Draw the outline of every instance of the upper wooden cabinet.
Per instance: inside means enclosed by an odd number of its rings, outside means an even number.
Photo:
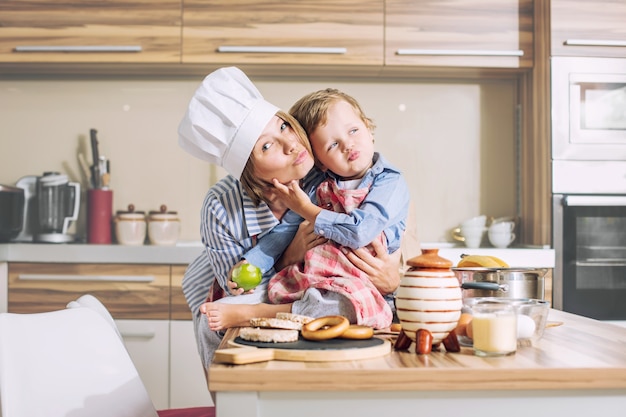
[[[2,0],[0,4],[0,62],[11,63],[164,63],[180,63],[181,0],[132,0],[78,1],[62,2],[55,0]]]
[[[383,0],[328,0],[285,2],[274,2],[230,0],[184,0],[183,15],[182,63],[242,64],[352,65],[383,65]]]
[[[626,57],[626,1],[622,0],[551,0],[551,54],[557,56],[622,57]]]
[[[385,65],[460,67],[529,68],[533,66],[533,0],[391,0],[385,0]]]

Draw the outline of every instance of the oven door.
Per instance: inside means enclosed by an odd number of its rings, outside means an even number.
[[[554,277],[554,307],[569,312],[601,320],[626,320],[626,196],[554,195],[553,201],[554,219],[554,244],[557,260]]]
[[[552,114],[553,160],[626,160],[626,59],[557,57],[552,59]]]

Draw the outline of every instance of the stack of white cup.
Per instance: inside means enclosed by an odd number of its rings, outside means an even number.
[[[453,232],[453,237],[457,240],[463,241],[468,248],[476,248],[480,247],[484,234],[487,229],[486,224],[487,219],[486,215],[480,215],[467,220],[462,223],[459,228],[455,229]]]
[[[515,227],[515,223],[512,221],[503,221],[499,222],[493,222],[490,226],[488,230],[488,237],[490,242],[494,247],[499,248],[505,248],[509,246],[514,240],[516,236],[513,231]]]

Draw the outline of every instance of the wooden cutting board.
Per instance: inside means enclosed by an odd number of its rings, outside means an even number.
[[[387,355],[391,350],[391,344],[389,340],[374,337],[364,340],[353,340],[336,338],[324,341],[311,341],[300,338],[297,342],[281,343],[249,342],[238,337],[228,343],[231,348],[216,350],[213,362],[233,364],[244,364],[274,360],[313,362],[325,362],[366,359]]]

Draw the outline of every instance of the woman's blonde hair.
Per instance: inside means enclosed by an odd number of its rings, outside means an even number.
[[[274,188],[273,184],[267,182],[259,178],[255,174],[254,158],[251,154],[243,170],[240,180],[245,191],[250,197],[255,205],[258,206],[261,201],[267,201],[264,197],[265,191],[271,188]],[[305,131],[295,118],[291,115],[279,109],[276,114],[276,115],[290,126],[296,134],[300,143],[306,148],[308,152],[312,155],[312,151]]]

